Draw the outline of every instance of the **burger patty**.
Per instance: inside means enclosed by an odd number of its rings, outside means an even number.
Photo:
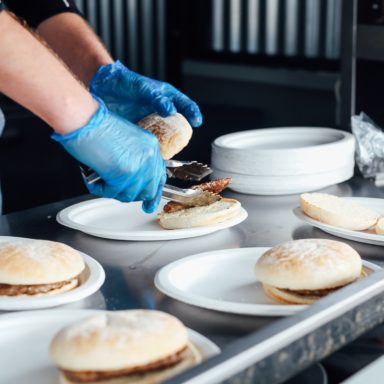
[[[163,369],[171,367],[181,362],[183,358],[187,355],[189,349],[188,345],[182,349],[174,354],[167,357],[151,363],[146,365],[133,367],[125,369],[116,370],[110,371],[81,371],[61,370],[66,377],[66,378],[72,381],[80,383],[84,383],[104,380],[119,377],[126,376],[130,374],[145,373]]]
[[[222,179],[214,180],[212,181],[196,185],[190,188],[196,190],[200,190],[217,194],[223,191],[232,182],[232,178],[224,178]],[[171,213],[190,208],[194,207],[191,206],[172,201],[170,201],[164,206],[163,211],[166,213]]]
[[[75,278],[68,280],[55,283],[46,284],[26,285],[18,285],[0,284],[0,295],[7,296],[30,295],[43,294],[60,288],[78,279],[76,276]]]
[[[287,292],[287,293],[296,294],[302,296],[316,296],[323,297],[345,286],[351,284],[349,283],[347,284],[336,287],[326,289],[312,290],[298,290],[282,289],[280,290]]]

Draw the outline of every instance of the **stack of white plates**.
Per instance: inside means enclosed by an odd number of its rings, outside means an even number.
[[[233,181],[230,188],[239,192],[253,194],[269,195],[290,194],[316,190],[345,181],[353,176],[355,143],[353,135],[347,132],[329,128],[309,127],[283,127],[237,132],[219,137],[212,143],[212,154],[211,165],[214,171],[213,178],[232,177]]]

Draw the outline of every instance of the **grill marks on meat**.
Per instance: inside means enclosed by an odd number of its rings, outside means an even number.
[[[182,349],[174,354],[165,358],[151,363],[146,365],[133,367],[125,369],[109,371],[78,371],[62,370],[63,373],[69,380],[80,383],[84,383],[104,380],[118,377],[127,376],[133,374],[146,373],[163,369],[171,367],[177,364],[187,355],[189,347],[187,346]]]
[[[232,180],[231,178],[225,178],[221,179],[215,180],[208,182],[203,183],[191,187],[191,189],[200,190],[217,194],[221,192],[231,184]],[[163,211],[166,213],[171,213],[190,208],[194,207],[177,202],[170,201],[164,206]]]
[[[38,294],[43,294],[60,288],[70,283],[74,280],[78,280],[78,277],[68,280],[49,284],[25,285],[18,285],[0,284],[0,295],[7,296],[29,295],[32,296]]]

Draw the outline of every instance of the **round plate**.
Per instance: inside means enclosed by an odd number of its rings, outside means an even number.
[[[261,283],[257,281],[254,271],[256,260],[270,248],[257,247],[253,248],[245,248],[229,249],[203,253],[184,258],[166,265],[155,275],[155,285],[160,291],[173,298],[186,303],[204,308],[225,312],[249,315],[274,316],[291,315],[307,307],[306,305],[286,305],[277,303],[265,295]],[[375,264],[364,261],[362,262],[368,272],[382,269]]]
[[[384,235],[377,234],[370,230],[362,231],[358,231],[346,229],[323,223],[308,216],[302,211],[300,207],[296,207],[293,211],[296,216],[301,220],[335,236],[364,243],[384,246]],[[374,198],[368,198],[352,197],[343,199],[362,205],[375,211],[384,216],[384,199]]]
[[[85,269],[80,276],[80,285],[77,287],[69,291],[55,294],[42,296],[0,296],[0,310],[6,311],[39,309],[53,307],[78,301],[87,297],[96,292],[102,285],[105,279],[105,273],[103,267],[96,260],[81,252],[79,252],[83,258],[85,265]],[[0,241],[11,241],[14,239],[21,239],[16,237],[9,237],[1,236]]]
[[[110,239],[121,240],[148,241],[152,241],[180,239],[200,236],[215,232],[222,229],[229,228],[242,222],[247,218],[247,213],[244,208],[240,208],[239,214],[235,217],[221,223],[199,227],[182,229],[168,230],[164,229],[157,223],[156,214],[147,214],[142,211],[141,206],[141,202],[123,203],[113,199],[100,198],[76,204],[64,209],[57,214],[57,221],[61,224],[94,236]],[[167,202],[163,200],[163,205]]]
[[[290,175],[284,176],[247,175],[234,173],[214,168],[213,178],[217,178],[232,177],[232,182],[228,188],[237,192],[248,194],[263,195],[274,195],[295,194],[317,190],[332,185],[340,183],[349,179],[353,176],[354,168],[354,164],[352,163],[346,167],[322,173],[316,173],[294,176]]]
[[[1,315],[0,320],[0,349],[7,352],[2,354],[0,361],[0,380],[1,384],[31,383],[48,384],[57,383],[59,378],[59,374],[52,361],[49,356],[49,345],[53,337],[61,328],[81,319],[99,312],[95,310],[53,310],[49,311],[36,311]],[[199,350],[202,354],[203,358],[207,358],[216,354],[220,351],[216,345],[200,334],[192,330],[188,330],[190,340]]]
[[[212,156],[211,163],[212,167],[235,173],[264,176],[271,176],[298,175],[327,172],[333,171],[336,163],[340,169],[354,162],[354,156],[355,140],[352,134],[344,131],[319,127],[282,127],[276,128],[249,130],[229,134],[218,137],[212,144]]]

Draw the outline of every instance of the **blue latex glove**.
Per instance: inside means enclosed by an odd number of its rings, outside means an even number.
[[[101,106],[86,126],[68,134],[62,135],[55,133],[52,138],[62,144],[65,149],[75,158],[82,163],[92,168],[103,179],[91,184],[86,183],[90,192],[99,196],[118,199],[123,202],[138,201],[143,201],[143,210],[148,213],[154,212],[158,206],[161,197],[162,189],[166,179],[165,162],[161,156],[158,139],[153,134],[142,129],[108,110],[102,101],[98,100]]]
[[[91,81],[90,86],[91,92],[102,99],[110,110],[118,114],[128,120],[136,123],[141,119],[152,113],[156,112],[164,117],[174,114],[178,112],[184,115],[193,128],[202,125],[202,116],[200,111],[198,105],[170,84],[152,79],[138,74],[126,68],[119,60],[113,64],[104,65],[99,68]]]

